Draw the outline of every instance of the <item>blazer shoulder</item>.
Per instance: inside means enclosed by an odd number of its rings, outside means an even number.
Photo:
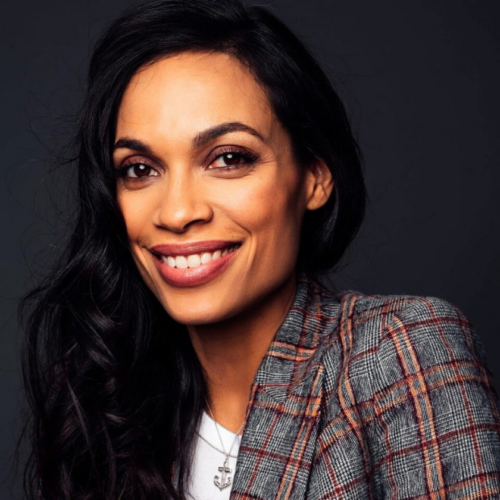
[[[481,371],[486,382],[491,382],[493,374],[489,368],[487,357],[483,342],[474,325],[459,307],[449,300],[440,297],[403,294],[382,295],[378,294],[367,294],[353,290],[348,290],[338,295],[341,306],[339,335],[347,349],[345,353],[348,359],[357,362],[361,360],[367,373],[379,372],[386,380],[391,372],[398,371],[394,368],[409,359],[408,371],[414,366],[432,367],[450,363],[457,359],[465,360],[476,365]]]
[[[327,377],[338,377],[341,369],[345,374],[355,373],[358,378],[366,382],[364,390],[375,391],[379,389],[375,374],[380,372],[380,367],[391,368],[390,363],[397,363],[401,356],[418,356],[420,352],[428,361],[444,362],[451,356],[467,357],[476,361],[488,371],[484,346],[473,325],[460,308],[450,301],[441,297],[404,294],[369,294],[353,290],[347,290],[336,294],[337,300],[338,321],[335,328],[326,335],[320,353]],[[434,358],[428,355],[427,352],[435,353]]]
[[[396,314],[410,314],[415,313],[431,315],[435,312],[439,314],[442,313],[453,313],[458,315],[467,320],[460,309],[453,303],[446,299],[433,296],[429,296],[405,294],[370,294],[361,292],[354,290],[347,290],[338,294],[339,301],[347,308],[352,308],[354,320],[358,320],[366,315],[373,316],[380,315],[389,318]]]
[[[446,299],[433,296],[425,296],[406,294],[369,294],[353,290],[348,290],[338,294],[340,305],[340,321],[341,329],[349,328],[357,342],[364,343],[366,348],[371,348],[383,341],[388,332],[396,323],[400,328],[406,325],[412,327],[418,324],[432,326],[457,325],[461,330],[469,332],[473,331],[474,327],[469,319],[457,305]]]
[[[470,320],[456,304],[446,299],[430,295],[398,294],[372,294],[350,289],[340,292],[331,290],[317,281],[312,289],[314,294],[312,311],[308,316],[308,322],[314,333],[308,346],[317,348],[313,358],[324,366],[327,372],[338,372],[341,364],[347,371],[354,369],[360,375],[372,373],[380,363],[380,358],[404,348],[409,354],[417,352],[413,347],[417,345],[421,348],[432,349],[439,347],[443,350],[455,349],[458,355],[467,356],[470,352],[481,364],[486,365],[486,357],[483,343]]]
[[[429,378],[429,383],[443,386],[456,383],[476,381],[485,393],[483,399],[491,401],[491,408],[499,421],[500,400],[493,385],[494,376],[488,365],[484,344],[472,323],[454,303],[444,298],[403,294],[382,295],[378,294],[366,294],[351,289],[336,295],[339,301],[339,319],[337,328],[330,334],[323,347],[321,362],[324,372],[325,405],[329,406],[329,417],[335,416],[339,410],[335,394],[349,394],[351,399],[344,402],[351,406],[361,403],[363,407],[371,408],[369,401],[390,405],[404,399],[407,390],[416,379]],[[463,371],[457,374],[457,367]]]
[[[336,484],[353,484],[353,471],[360,471],[358,485],[366,486],[372,477],[376,486],[375,497],[423,498],[428,492],[436,495],[459,492],[460,498],[468,498],[481,487],[485,497],[499,490],[500,452],[500,402],[493,386],[491,374],[485,365],[482,345],[471,323],[457,306],[448,300],[431,296],[401,295],[371,295],[349,290],[337,295],[339,307],[338,327],[328,336],[328,346],[322,358],[322,376],[321,422],[311,484],[317,485],[315,498],[327,498],[331,482],[320,480],[332,470],[331,464],[338,464],[336,471],[349,473],[336,475]],[[367,475],[367,457],[374,456],[376,465]],[[365,497],[367,490],[359,488],[359,497]],[[477,453],[464,453],[464,449],[475,449]]]

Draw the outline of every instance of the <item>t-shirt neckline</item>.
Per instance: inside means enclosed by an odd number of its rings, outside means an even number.
[[[237,434],[226,428],[217,422],[219,433],[218,434],[215,422],[204,409],[201,421],[199,431],[198,431],[201,436],[214,446],[218,448],[222,451],[221,442],[221,438],[223,443],[223,447],[228,453],[232,445],[231,455],[237,454],[242,435],[240,435],[236,438]]]

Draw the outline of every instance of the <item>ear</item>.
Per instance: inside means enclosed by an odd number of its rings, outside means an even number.
[[[325,162],[321,158],[317,158],[306,168],[306,183],[307,187],[306,204],[307,209],[312,210],[318,209],[326,203],[332,192],[334,186],[334,182],[332,174]]]

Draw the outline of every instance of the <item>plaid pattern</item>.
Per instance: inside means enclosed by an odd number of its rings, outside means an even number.
[[[336,295],[303,272],[298,276],[297,291],[293,304],[261,363],[251,389],[244,430],[229,500],[414,499],[500,499],[500,410],[481,342],[472,325],[458,308],[443,299],[405,295],[370,295],[348,290]]]

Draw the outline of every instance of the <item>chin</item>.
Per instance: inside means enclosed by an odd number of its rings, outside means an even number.
[[[198,307],[188,306],[171,306],[173,305],[164,306],[168,314],[177,322],[186,326],[195,325],[200,325],[214,323],[227,319],[234,315],[233,311],[226,308],[218,309],[213,303],[205,302],[203,306]]]

